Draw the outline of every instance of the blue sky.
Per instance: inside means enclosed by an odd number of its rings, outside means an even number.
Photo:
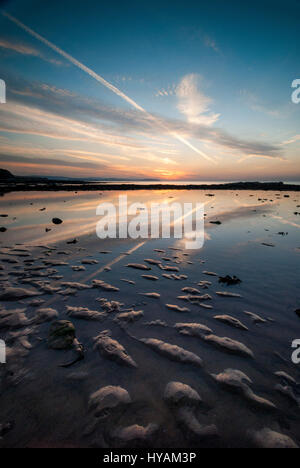
[[[0,77],[6,81],[8,103],[0,105],[0,152],[1,166],[20,174],[60,175],[82,177],[151,177],[168,179],[205,180],[269,179],[300,180],[299,152],[300,146],[300,106],[291,102],[292,81],[300,77],[299,57],[300,1],[228,2],[214,0],[210,2],[174,1],[117,1],[110,4],[88,0],[79,4],[72,2],[11,1],[1,2],[2,9],[87,67],[123,93],[115,92],[40,40],[6,16],[0,15]]]

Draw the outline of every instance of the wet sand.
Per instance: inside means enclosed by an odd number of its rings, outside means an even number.
[[[174,239],[100,240],[95,235],[96,207],[102,201],[116,201],[119,191],[102,194],[93,192],[9,193],[1,201],[1,225],[8,230],[0,233],[0,337],[7,342],[7,364],[0,364],[0,424],[4,429],[0,447],[232,447],[291,446],[300,444],[299,403],[299,367],[291,362],[292,341],[300,337],[300,320],[295,312],[299,307],[299,255],[300,251],[298,214],[300,201],[298,192],[219,191],[211,197],[198,190],[184,191],[163,190],[128,193],[129,202],[170,201],[189,201],[206,203],[205,244],[201,250],[186,250],[184,241]],[[57,320],[68,320],[74,325],[77,342],[73,341],[68,349],[54,349],[48,339],[50,329]],[[53,216],[64,220],[59,226],[50,222]],[[241,279],[228,285],[228,277]]]

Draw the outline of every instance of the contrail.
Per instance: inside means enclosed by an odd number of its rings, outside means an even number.
[[[13,16],[2,10],[2,15],[9,19],[32,36],[49,47],[77,67],[99,82],[108,89],[128,103],[137,110],[147,115],[148,119],[152,121],[155,125],[160,127],[167,131],[172,136],[206,159],[216,164],[215,160],[191,144],[188,140],[169,129],[168,126],[149,113],[132,99],[120,90],[91,69],[45,38],[37,33]]]

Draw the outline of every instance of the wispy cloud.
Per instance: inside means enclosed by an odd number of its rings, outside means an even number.
[[[298,134],[294,136],[288,140],[285,141],[281,144],[283,145],[287,145],[292,144],[300,140],[300,134]]]
[[[36,57],[53,64],[56,65],[62,65],[63,62],[59,60],[47,57],[34,47],[15,41],[9,40],[11,39],[0,38],[0,49],[11,51],[15,53],[20,54],[26,56]]]
[[[176,95],[178,99],[178,110],[187,117],[188,122],[196,124],[211,125],[219,119],[220,115],[221,114],[211,113],[209,107],[213,100],[200,91],[199,86],[200,77],[195,74],[190,74],[183,77],[176,89]]]
[[[162,118],[161,116],[155,116],[157,121],[162,122],[161,126],[150,125],[146,114],[133,110],[127,110],[109,107],[99,100],[91,100],[65,89],[61,89],[38,82],[30,84],[10,76],[6,79],[10,84],[10,95],[7,104],[3,107],[0,118],[0,131],[30,134],[60,140],[72,140],[81,142],[101,144],[109,148],[114,148],[134,158],[138,155],[160,154],[169,159],[175,158],[178,153],[178,148],[170,147],[170,143],[166,140],[172,131],[179,137],[187,137],[212,147],[218,146],[225,154],[229,151],[239,157],[249,155],[266,155],[273,158],[282,158],[282,147],[261,141],[249,141],[237,138],[216,127],[202,123],[194,122],[192,113],[192,121],[184,122],[180,120]],[[202,110],[206,107],[202,105]]]
[[[175,138],[206,159],[214,163],[214,159],[203,152],[187,141],[185,137],[178,135],[174,132],[169,131],[169,130],[162,121],[156,119],[156,117],[149,113],[141,106],[119,89],[113,85],[91,69],[49,41],[45,38],[34,31],[16,18],[6,12],[2,12],[2,14],[29,34],[56,52],[68,61],[86,73],[129,104],[135,109],[147,116],[149,122],[157,126],[165,128],[173,138]]]
[[[274,109],[267,106],[263,103],[261,101],[259,97],[254,93],[244,89],[240,91],[240,95],[243,102],[253,111],[263,113],[271,117],[280,117],[281,113],[278,109]]]
[[[211,37],[205,34],[203,38],[204,42],[205,45],[213,50],[217,53],[219,53],[221,52],[218,46],[217,45],[216,41]]]

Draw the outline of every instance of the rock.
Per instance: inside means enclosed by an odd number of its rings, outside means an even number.
[[[132,311],[120,313],[115,317],[115,321],[119,321],[132,322],[139,320],[142,316],[143,318],[144,312],[141,310],[137,310],[139,311],[132,310]]]
[[[101,306],[101,307],[105,312],[109,313],[116,312],[120,312],[121,310],[121,308],[124,304],[120,302],[116,301],[108,301],[107,299],[103,298],[96,298],[96,301],[100,302]]]
[[[103,321],[107,316],[108,315],[104,312],[100,312],[95,310],[91,310],[85,307],[80,307],[66,306],[67,310],[67,315],[79,319],[90,320]]]
[[[291,386],[287,385],[276,384],[275,389],[283,395],[287,397],[288,399],[294,403],[299,407],[300,407],[300,397],[296,396],[296,395],[293,388]]]
[[[149,292],[151,293],[138,293],[140,294],[147,297],[158,299],[161,297],[159,293],[153,292]]]
[[[155,436],[158,432],[159,428],[160,427],[156,424],[149,423],[146,427],[135,424],[127,427],[121,428],[115,430],[110,434],[110,438],[120,447],[127,447],[133,448],[138,447],[143,448],[150,443],[152,443]]]
[[[178,423],[182,427],[185,437],[192,440],[196,441],[200,441],[204,439],[218,437],[218,432],[217,428],[214,424],[210,425],[202,425],[197,418],[193,409],[185,406],[178,409],[175,416]]]
[[[138,340],[145,344],[158,353],[166,357],[171,360],[183,363],[192,364],[202,368],[203,362],[199,356],[176,345],[170,344],[160,340],[152,338],[143,338]]]
[[[51,308],[41,308],[36,311],[36,316],[32,319],[32,323],[40,324],[45,322],[50,321],[58,317],[58,313],[55,309]]]
[[[84,264],[91,265],[98,264],[99,262],[97,260],[93,259],[84,259],[80,262],[84,265]]]
[[[220,296],[227,297],[241,298],[242,296],[240,294],[234,293],[223,291],[217,291],[216,294]]]
[[[98,288],[102,289],[106,291],[111,291],[118,292],[119,290],[120,289],[116,287],[105,282],[101,280],[94,279],[92,282],[94,288]]]
[[[161,326],[166,327],[168,326],[167,323],[158,319],[156,320],[155,320],[148,322],[144,322],[145,325],[154,326]]]
[[[65,320],[59,320],[51,324],[48,336],[48,346],[52,349],[68,349],[72,347],[75,337],[75,328],[71,321]]]
[[[283,379],[293,385],[296,385],[297,383],[295,379],[284,371],[278,371],[273,374],[278,377]]]
[[[203,271],[202,273],[207,275],[210,276],[218,276],[218,274],[214,272],[207,271]]]
[[[105,419],[109,417],[113,411],[120,407],[125,407],[131,403],[131,399],[129,393],[123,388],[119,386],[107,386],[101,388],[90,396],[88,405],[89,411],[93,412],[94,416],[101,420]]]
[[[0,440],[3,437],[10,431],[14,428],[15,423],[12,421],[10,421],[6,423],[0,423]]]
[[[169,404],[174,406],[183,405],[188,405],[195,406],[201,403],[202,400],[198,392],[188,385],[180,382],[169,382],[166,387],[164,393],[164,400]]]
[[[70,241],[65,242],[68,244],[76,244],[78,241],[76,238]]]
[[[65,287],[74,289],[79,290],[89,289],[92,287],[90,286],[82,283],[76,282],[62,282],[61,285]]]
[[[52,223],[58,225],[62,223],[63,222],[60,218],[56,218],[56,217],[52,219]]]
[[[180,334],[197,337],[202,337],[206,334],[211,334],[212,330],[206,326],[198,323],[177,323],[173,326],[179,331]]]
[[[233,340],[233,339],[226,337],[220,337],[216,335],[211,334],[204,337],[204,340],[215,346],[220,348],[228,352],[246,357],[249,357],[254,358],[253,352],[241,342]]]
[[[182,292],[184,292],[190,294],[199,294],[199,295],[201,294],[199,290],[195,288],[191,287],[184,287],[183,289],[182,287]]]
[[[221,275],[219,278],[219,283],[224,283],[228,285],[233,285],[240,284],[241,282],[241,280],[234,275],[232,277],[229,275],[227,275],[223,277]]]
[[[229,325],[242,330],[248,331],[248,329],[244,324],[234,317],[227,315],[217,315],[213,317],[215,319]]]
[[[121,279],[121,281],[125,282],[132,285],[135,285],[135,281],[126,279]]]
[[[190,312],[190,309],[189,309],[185,307],[181,307],[177,305],[169,304],[164,305],[169,309],[174,311],[177,312],[183,313]]]
[[[76,271],[85,271],[86,269],[83,265],[79,266],[81,265],[75,265],[70,267],[73,269],[71,270]]]
[[[94,349],[98,349],[99,352],[105,357],[111,360],[113,360],[120,364],[123,364],[130,367],[137,367],[137,364],[135,362],[120,343],[110,337],[110,329],[102,332],[97,336],[93,339],[95,343],[94,345]]]
[[[45,300],[39,299],[34,299],[27,302],[26,301],[26,305],[29,306],[34,307],[38,307],[45,303]]]
[[[247,400],[253,404],[254,404],[265,409],[275,409],[276,407],[272,402],[255,394],[249,386],[252,382],[250,378],[245,374],[238,370],[230,369],[226,369],[224,372],[217,375],[212,374],[212,377],[220,384],[224,387],[230,390],[240,394]]]
[[[142,270],[151,270],[151,268],[146,265],[142,264],[131,263],[126,265],[126,266],[130,268]]]
[[[148,280],[155,281],[159,280],[160,279],[156,276],[152,275],[142,275],[142,277]]]
[[[160,264],[158,265],[160,269],[166,271],[170,271],[179,272],[179,268],[175,266],[165,265]]]
[[[266,323],[266,320],[259,316],[260,315],[255,314],[252,312],[248,311],[244,311],[244,313],[250,317],[251,319],[252,317],[253,322],[256,323]]]
[[[144,262],[154,265],[158,265],[157,266],[161,264],[161,261],[160,260],[148,259],[144,259]]]
[[[0,329],[5,328],[19,328],[27,325],[28,324],[28,320],[24,312],[25,312],[26,309],[20,309],[10,310],[0,309]]]
[[[222,224],[221,221],[217,220],[218,221],[210,221],[210,225],[211,224],[221,225]]]
[[[254,444],[259,448],[275,448],[279,449],[286,448],[299,448],[297,444],[289,437],[281,433],[276,432],[268,428],[264,428],[257,431],[248,431],[249,436]]]
[[[295,312],[295,313],[299,318],[300,316],[300,309],[296,309]]]
[[[0,232],[6,232],[7,230],[7,228],[2,226],[1,228],[0,226]]]
[[[0,301],[10,301],[17,300],[40,295],[41,293],[35,290],[30,290],[22,288],[10,287],[4,288],[4,292],[0,292]]]

